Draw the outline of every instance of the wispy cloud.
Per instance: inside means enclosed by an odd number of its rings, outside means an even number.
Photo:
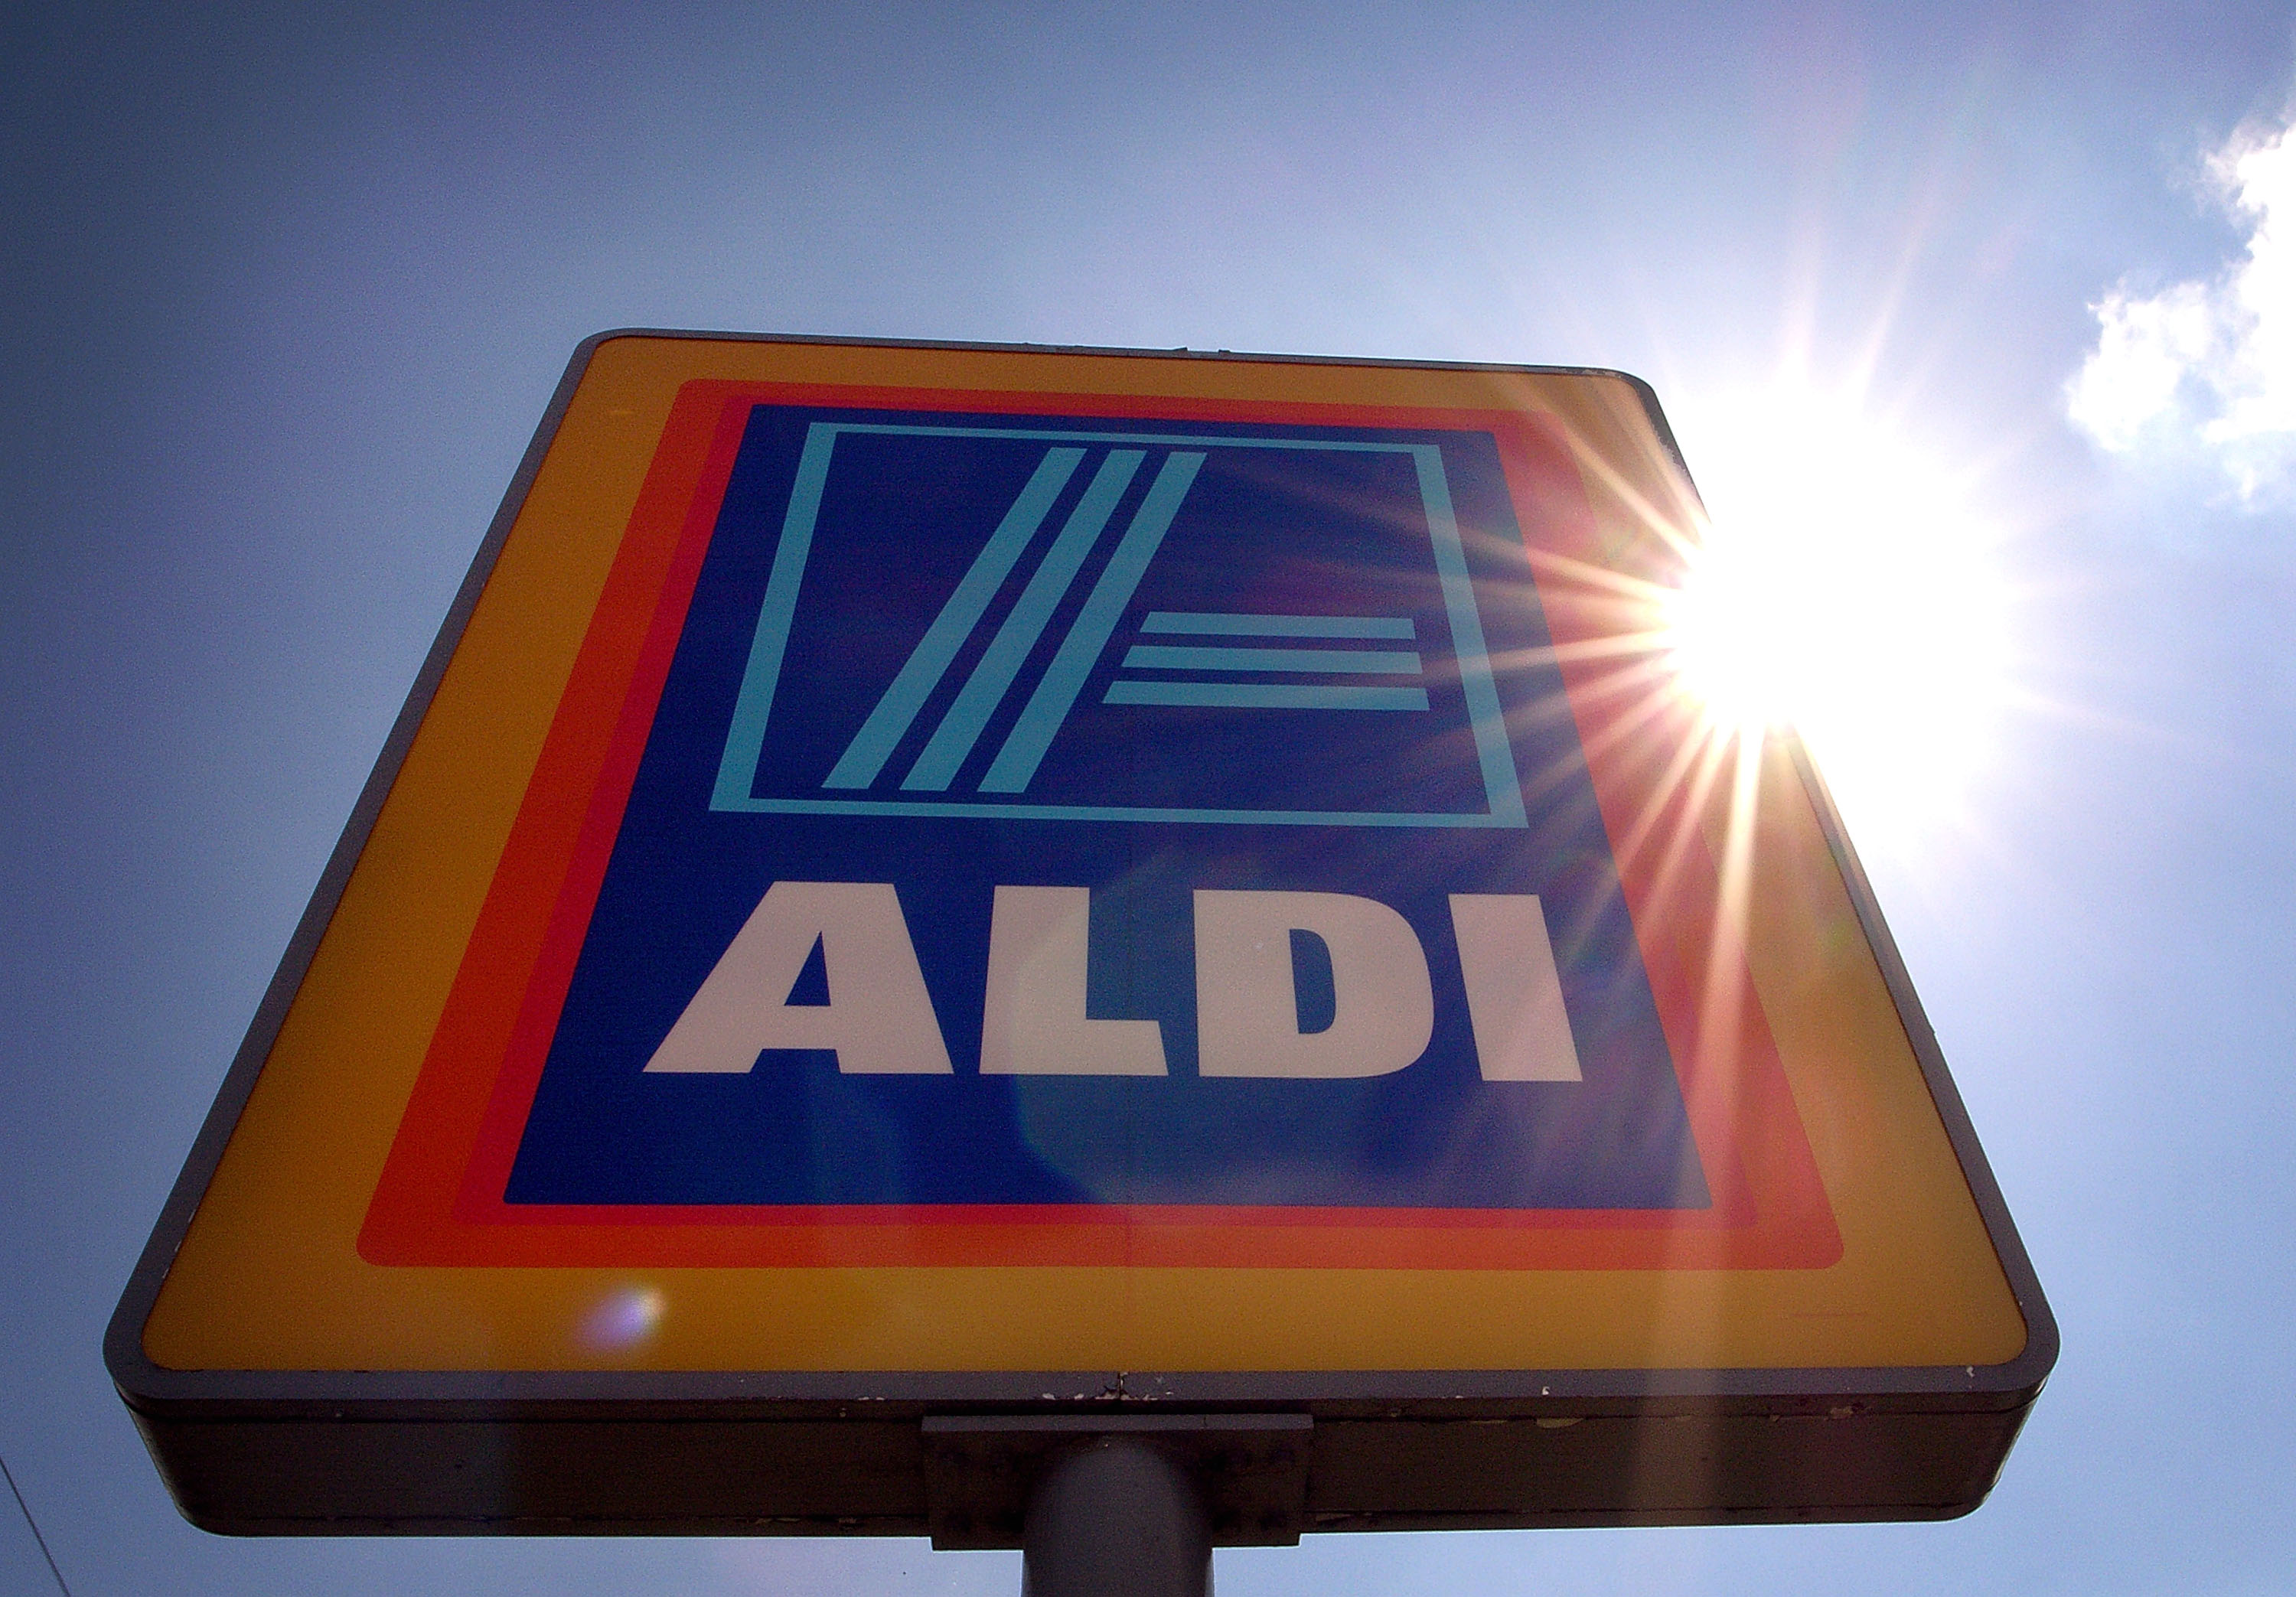
[[[2198,448],[2226,476],[2242,501],[2251,505],[2296,496],[2296,137],[2292,137],[2292,113],[2244,126],[2206,160],[2209,186],[2247,233],[2245,248],[2210,277],[2178,282],[2152,294],[2133,294],[2125,281],[2091,307],[2099,323],[2098,344],[2067,388],[2067,414],[2103,448],[2120,454]]]

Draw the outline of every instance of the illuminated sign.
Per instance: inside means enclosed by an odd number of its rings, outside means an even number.
[[[311,1519],[709,1526],[741,1518],[704,1490],[638,1501],[592,1478],[669,1406],[752,1447],[819,1431],[834,1460],[890,1445],[919,1484],[907,1510],[795,1484],[784,1517],[969,1536],[931,1516],[930,1421],[949,1404],[1029,1416],[1196,1403],[1306,1416],[1321,1480],[1341,1480],[1352,1403],[1390,1400],[1418,1421],[1480,1417],[1536,1454],[1651,1426],[1726,1396],[1763,1424],[1844,1408],[1794,1459],[1859,1459],[1804,1486],[1689,1479],[1646,1502],[1591,1464],[1543,1485],[1372,1481],[1362,1502],[1295,1504],[1283,1526],[1951,1512],[1980,1496],[2054,1352],[2054,1331],[1822,794],[1790,748],[1722,748],[1654,662],[1644,613],[1695,529],[1694,508],[1644,389],[1608,373],[621,335],[586,346],[113,1330],[113,1368],[195,1517],[251,1529]],[[398,1426],[464,1424],[581,1464],[558,1495],[475,1478],[459,1496],[344,1463],[333,1506],[179,1456],[188,1418],[270,1421],[394,1394]],[[269,1433],[325,1462],[350,1445],[317,1413]],[[618,1439],[534,1429],[579,1411]]]

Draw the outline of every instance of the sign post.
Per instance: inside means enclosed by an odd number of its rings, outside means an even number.
[[[2056,1331],[1825,792],[1793,741],[1718,739],[1669,672],[1652,618],[1699,532],[1696,503],[1647,388],[1603,372],[624,332],[578,351],[112,1322],[109,1364],[184,1513],[216,1530],[925,1534],[941,1546],[1021,1546],[1047,1593],[1091,1553],[1058,1505],[1122,1480],[1170,1500],[1171,1558],[1313,1530],[1948,1517],[1981,1501],[2054,1356]]]

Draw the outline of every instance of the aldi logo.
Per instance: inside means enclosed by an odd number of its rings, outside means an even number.
[[[745,543],[764,579],[710,801],[716,810],[796,814],[999,814],[1055,819],[1429,826],[1526,824],[1440,444],[1390,438],[1144,430],[1121,422],[1051,428],[819,419],[775,416],[738,463],[729,496],[765,501]],[[1143,758],[1143,738],[1180,759]]]
[[[614,735],[586,751],[563,713],[554,743],[588,802],[578,822],[537,782],[488,906],[515,982],[476,943],[362,1236],[378,1263],[616,1257],[696,1258],[1084,1262],[1105,1255],[1111,1225],[1164,1238],[1191,1262],[1352,1262],[1364,1224],[1439,1229],[1457,1262],[1635,1256],[1660,1234],[1714,1233],[1748,1258],[1823,1263],[1831,1233],[1803,1150],[1750,1162],[1726,1133],[1728,1083],[1699,1079],[1684,1018],[1697,973],[1648,960],[1529,560],[1505,430],[1436,415],[1005,414],[972,397],[857,396],[690,384],[568,697],[610,709]]]

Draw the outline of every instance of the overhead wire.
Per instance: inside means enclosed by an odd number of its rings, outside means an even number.
[[[4,1458],[0,1458],[0,1478],[4,1478],[59,1589],[65,1597],[71,1597],[70,1589],[21,1492],[6,1465]]]

